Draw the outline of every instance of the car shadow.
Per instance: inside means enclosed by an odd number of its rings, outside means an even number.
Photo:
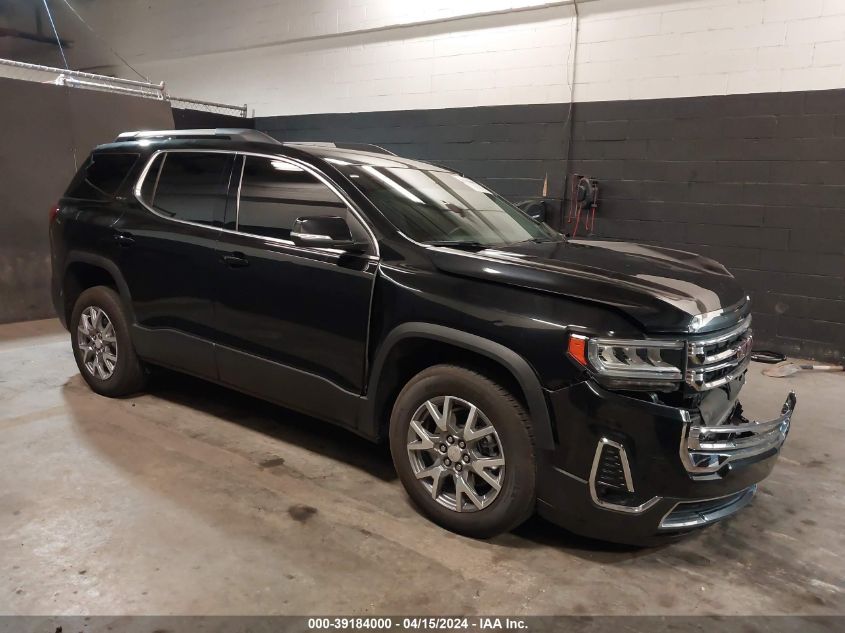
[[[649,556],[666,547],[664,544],[656,547],[645,547],[615,543],[594,539],[576,534],[552,523],[535,514],[524,523],[509,533],[500,537],[496,541],[498,545],[518,549],[535,548],[539,546],[555,548],[582,559],[604,564],[614,564],[637,558]]]
[[[145,391],[149,394],[171,403],[187,407],[224,420],[280,441],[324,456],[368,473],[384,481],[392,481],[397,479],[388,448],[385,443],[376,444],[347,429],[239,392],[212,384],[201,379],[164,369],[157,369]]]
[[[144,393],[167,403],[187,408],[260,434],[282,443],[306,450],[364,472],[386,482],[398,482],[387,443],[376,444],[346,429],[245,394],[181,373],[157,368]],[[651,554],[660,548],[643,548],[606,542],[577,535],[535,515],[513,531],[488,540],[490,544],[514,550],[540,551],[547,546],[586,560],[606,564],[617,564]],[[88,389],[77,375],[64,388],[73,394],[67,400],[72,403],[87,395]],[[419,521],[427,520],[408,498],[405,503],[420,515]],[[257,463],[258,467],[274,467],[276,463]]]

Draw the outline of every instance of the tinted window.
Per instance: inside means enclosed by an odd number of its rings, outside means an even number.
[[[67,191],[66,196],[75,198],[99,200],[106,200],[111,198],[117,191],[138,158],[139,154],[111,153],[93,153],[80,171]]]
[[[367,165],[348,165],[340,168],[397,228],[413,239],[422,242],[471,242],[491,246],[535,240],[543,241],[560,239],[560,235],[545,224],[539,224],[508,202],[482,185],[456,173],[434,169],[396,168]]]
[[[294,221],[300,217],[320,215],[331,215],[343,217],[349,222],[354,236],[363,238],[363,229],[349,216],[347,206],[329,188],[310,173],[288,162],[269,158],[247,156],[245,162],[239,200],[237,229],[242,232],[288,240]]]
[[[221,222],[225,208],[230,175],[234,155],[225,153],[177,152],[167,152],[158,156],[155,162],[148,171],[141,192],[142,200],[161,214],[181,220],[210,225]]]

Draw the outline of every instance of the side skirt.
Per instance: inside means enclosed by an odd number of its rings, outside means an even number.
[[[330,381],[314,374],[208,341],[204,339],[171,329],[146,328],[137,324],[132,326],[132,338],[138,354],[145,361],[195,376],[290,409],[343,427],[371,440],[377,439],[360,430],[356,424],[360,412],[366,410],[367,398],[342,389]]]

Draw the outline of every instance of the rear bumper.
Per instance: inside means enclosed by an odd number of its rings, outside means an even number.
[[[538,469],[538,509],[542,515],[574,532],[606,540],[647,545],[708,525],[734,514],[752,500],[757,484],[770,473],[789,430],[797,398],[790,392],[778,417],[761,424],[744,419],[739,403],[722,394],[719,412],[681,409],[615,394],[588,381],[563,390],[548,393],[559,447],[542,455]]]
[[[54,272],[51,278],[51,300],[57,316],[65,329],[68,329],[68,325],[64,307],[64,303],[61,286],[58,281],[57,277]]]

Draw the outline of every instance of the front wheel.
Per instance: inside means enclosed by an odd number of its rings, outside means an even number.
[[[529,418],[523,406],[506,388],[478,373],[458,366],[438,365],[427,369],[412,378],[396,398],[390,421],[390,446],[395,467],[409,496],[426,515],[441,526],[458,533],[479,538],[487,538],[508,531],[523,522],[532,513],[535,503],[535,466],[533,437]]]

